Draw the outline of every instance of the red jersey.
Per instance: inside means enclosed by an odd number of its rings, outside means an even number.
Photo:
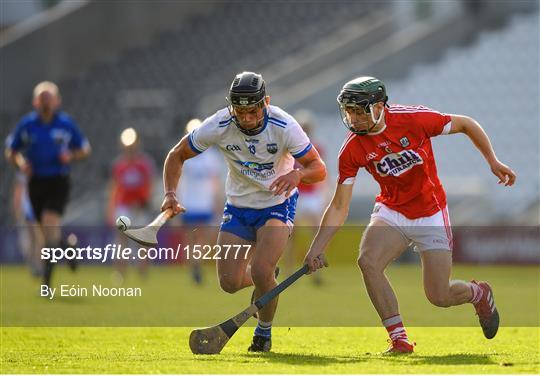
[[[446,207],[446,195],[438,177],[430,137],[446,134],[450,131],[451,117],[422,106],[410,106],[392,105],[385,109],[385,128],[377,134],[360,136],[350,132],[339,153],[339,184],[352,184],[360,168],[365,168],[380,185],[381,192],[375,200],[384,204],[411,219],[430,216]]]
[[[152,178],[154,170],[152,160],[144,154],[138,154],[130,159],[123,157],[119,158],[113,165],[112,177],[117,189],[116,194],[116,205],[144,205],[150,199]]]

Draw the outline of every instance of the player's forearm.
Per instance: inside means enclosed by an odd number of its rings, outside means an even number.
[[[331,240],[340,227],[344,224],[348,216],[348,207],[339,207],[333,203],[326,210],[316,235],[312,244],[311,249],[320,249],[324,251]]]
[[[480,124],[473,119],[469,118],[468,119],[463,128],[462,133],[466,134],[471,140],[476,147],[482,154],[488,163],[490,164],[497,160],[494,150],[488,136]]]
[[[189,146],[188,135],[186,135],[170,150],[164,163],[163,178],[164,190],[166,194],[169,192],[176,192],[179,182],[183,164],[185,161],[200,154],[196,152]]]
[[[180,179],[183,163],[183,162],[179,148],[174,147],[168,154],[164,164],[163,176],[164,192],[176,192],[178,184]]]
[[[301,178],[301,182],[305,184],[313,184],[322,181],[326,178],[326,167],[324,163],[321,159],[315,159],[310,162],[301,169],[299,170]]]
[[[84,147],[83,148],[74,150],[72,153],[72,159],[75,160],[79,160],[87,158],[91,153],[91,147],[88,145]]]
[[[12,150],[8,149],[7,149],[5,153],[6,158],[9,162],[11,164],[16,167],[19,167],[17,163],[17,152],[13,152]]]
[[[6,157],[11,164],[20,169],[22,169],[24,166],[26,162],[24,157],[20,152],[12,150],[13,149],[7,149],[6,152]]]

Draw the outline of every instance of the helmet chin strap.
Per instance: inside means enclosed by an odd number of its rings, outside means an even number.
[[[373,104],[371,104],[369,105],[371,118],[373,122],[374,123],[372,127],[370,127],[367,131],[367,133],[370,133],[372,129],[373,129],[378,126],[383,119],[384,117],[384,110],[382,110],[378,118],[376,120],[375,117],[374,112],[374,108]]]
[[[231,111],[229,110],[233,119],[234,124],[236,125],[241,132],[249,136],[257,134],[264,126],[264,123],[267,112],[266,108],[264,108],[263,113],[263,117],[257,120],[257,126],[254,128],[249,130],[242,127],[237,117],[233,115]]]
[[[370,114],[373,124],[373,126],[369,127],[366,129],[361,131],[357,131],[357,130],[353,128],[351,129],[350,130],[359,135],[363,136],[369,134],[376,127],[380,124],[384,117],[384,111],[382,111],[377,119],[375,119],[373,108],[373,104],[369,105],[370,110]],[[362,123],[363,124],[367,123],[367,121]]]

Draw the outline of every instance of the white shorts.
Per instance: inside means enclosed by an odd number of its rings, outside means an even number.
[[[432,250],[445,250],[452,251],[453,245],[453,240],[450,221],[447,207],[431,216],[414,219],[410,219],[381,203],[376,203],[370,220],[379,219],[401,232],[414,248],[416,252]]]

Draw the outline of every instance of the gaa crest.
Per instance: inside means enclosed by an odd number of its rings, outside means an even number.
[[[278,147],[276,143],[269,143],[271,144],[267,144],[267,150],[270,154],[274,154],[278,151]]]
[[[400,139],[400,143],[402,147],[406,147],[410,145],[410,143],[407,137],[404,137]]]

